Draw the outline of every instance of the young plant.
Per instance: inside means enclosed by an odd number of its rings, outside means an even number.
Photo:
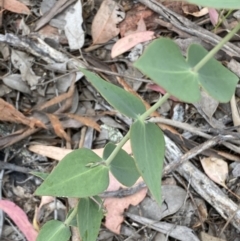
[[[103,80],[97,75],[84,69],[80,69],[89,81],[108,102],[112,106],[121,113],[133,119],[133,123],[125,136],[117,146],[110,143],[105,146],[102,158],[92,151],[84,148],[76,150],[65,156],[62,160],[36,191],[35,195],[48,195],[66,197],[75,197],[80,198],[79,204],[72,211],[65,222],[53,221],[47,222],[41,230],[37,240],[65,241],[69,239],[70,233],[69,225],[78,225],[82,241],[95,241],[97,237],[103,215],[100,205],[101,200],[96,196],[106,190],[109,183],[109,172],[111,172],[119,182],[126,186],[132,186],[141,174],[156,202],[161,206],[161,176],[163,165],[165,145],[163,133],[157,125],[147,122],[147,118],[172,95],[183,101],[191,103],[200,100],[200,88],[204,89],[211,96],[221,102],[228,102],[234,93],[238,80],[236,76],[212,57],[240,28],[240,24],[229,34],[209,53],[202,46],[194,44],[189,47],[186,60],[182,55],[178,47],[172,40],[163,38],[153,41],[139,59],[133,65],[155,82],[163,87],[168,93],[149,109],[147,110],[140,99],[120,88]],[[133,157],[129,156],[121,147],[130,139]]]

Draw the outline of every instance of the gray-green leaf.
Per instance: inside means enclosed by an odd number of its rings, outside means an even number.
[[[164,158],[165,148],[165,144],[164,137],[162,132],[158,126],[152,123],[145,123],[142,121],[138,120],[131,126],[130,133],[130,140],[134,158],[138,169],[140,173],[148,187],[151,193],[160,206],[161,204],[161,181],[163,164]]]
[[[147,110],[141,100],[136,97],[132,94],[128,92],[123,89],[105,81],[101,78],[95,74],[91,72],[84,69],[80,69],[87,78],[91,83],[108,102],[111,105],[120,112],[125,115],[131,118],[137,119],[138,116],[142,114]]]
[[[52,221],[48,221],[46,224],[45,223],[41,229],[39,235],[38,233],[37,241],[47,241],[45,240],[52,241],[66,241],[70,239],[71,233],[69,227],[65,226],[65,224],[64,223],[57,220],[50,220]]]
[[[133,158],[122,149],[121,149],[114,158],[110,164],[110,171],[119,182],[126,186],[131,186],[136,182],[140,175],[137,169]],[[108,143],[104,148],[103,159],[106,160],[110,155],[112,153],[116,146],[112,143]]]
[[[94,167],[86,166],[92,163],[96,163],[102,161],[102,159],[92,151],[88,149],[83,148],[74,151],[65,156],[62,160],[36,191],[35,194],[38,195],[64,196],[73,197],[86,197],[96,195],[104,191],[107,187],[109,183],[109,170],[106,166],[102,165],[98,165]]]
[[[82,241],[96,241],[100,229],[101,221],[103,217],[103,212],[100,206],[90,198],[81,198],[78,204],[78,212],[77,217],[78,227],[80,232],[81,238]],[[101,205],[102,200],[98,197],[94,197],[97,202]]]

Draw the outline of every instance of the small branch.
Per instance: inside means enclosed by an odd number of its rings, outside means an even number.
[[[14,164],[1,161],[0,162],[0,169],[5,170],[9,170],[17,172],[29,174],[29,172],[34,171],[28,168],[18,166]]]

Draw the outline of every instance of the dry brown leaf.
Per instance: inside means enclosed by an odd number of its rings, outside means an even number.
[[[40,155],[41,155],[45,156],[54,160],[58,160],[58,161],[62,160],[65,156],[71,152],[73,151],[71,150],[70,150],[62,148],[52,146],[38,145],[31,145],[30,147],[29,145],[29,150]]]
[[[54,197],[50,196],[42,196],[41,199],[41,201],[39,206],[35,208],[35,211],[33,221],[33,225],[35,229],[35,230],[39,231],[40,229],[39,225],[39,221],[40,217],[39,216],[40,210],[42,207],[44,205],[54,201]]]
[[[8,216],[15,224],[21,232],[26,238],[26,240],[30,241],[34,241],[37,240],[38,233],[37,232],[33,227],[26,214],[24,210],[22,209],[17,205],[11,201],[7,200],[0,200],[0,209],[5,212]]]
[[[217,237],[215,237],[206,233],[202,231],[200,234],[201,241],[226,241],[226,239],[221,239]]]
[[[29,150],[40,155],[42,155],[50,158],[56,160],[61,161],[65,156],[71,152],[73,151],[53,146],[37,145],[31,145],[30,147],[29,145]],[[129,140],[123,147],[123,148],[129,155],[132,151],[131,150],[131,145]],[[103,148],[99,148],[101,149],[95,149],[91,150],[94,151],[97,155],[102,156],[103,154]]]
[[[27,15],[31,14],[31,13],[28,7],[24,4],[16,0],[2,0],[0,1],[1,3],[1,7],[2,5],[4,10],[5,9],[12,12],[21,14],[25,14]]]
[[[57,96],[50,100],[44,103],[44,104],[37,108],[37,110],[43,110],[49,107],[62,102],[63,101],[64,101],[72,97],[74,93],[75,85],[74,87],[75,80],[73,80],[69,89],[67,93],[64,93],[58,96]]]
[[[203,8],[199,11],[193,12],[188,12],[188,9],[187,9],[183,7],[183,10],[185,14],[191,15],[197,17],[205,16],[209,12],[207,7]]]
[[[32,118],[32,119],[26,117],[20,112],[16,109],[10,104],[6,102],[1,98],[0,99],[0,120],[14,123],[18,123],[26,125],[32,128],[37,127],[46,128],[44,124],[40,121],[36,119]]]
[[[53,127],[55,134],[61,138],[65,139],[66,141],[70,142],[71,140],[70,138],[64,130],[62,125],[57,116],[52,114],[46,113],[46,114],[48,117]]]
[[[70,114],[71,113],[65,115],[68,116],[68,117],[76,120],[85,125],[89,127],[91,127],[95,129],[100,132],[100,126],[93,120],[91,118],[79,116],[80,115]]]
[[[57,28],[52,26],[48,24],[46,25],[38,31],[38,33],[40,37],[41,38],[45,39],[46,38],[53,39],[57,42],[58,42],[62,41],[62,37],[63,37],[59,32]],[[65,37],[65,44],[67,40],[66,39]]]
[[[92,34],[93,44],[102,44],[107,42],[111,39],[119,34],[120,30],[116,25],[121,22],[124,18],[125,17],[125,13],[123,12],[123,8],[113,0],[104,0],[101,5],[96,15],[93,20],[92,27]]]
[[[147,188],[145,188],[132,195],[120,198],[106,198],[104,202],[104,205],[107,211],[106,217],[105,220],[105,226],[110,230],[115,233],[120,234],[121,223],[124,221],[124,215],[123,217],[124,210],[128,208],[131,205],[135,206],[139,204],[145,197],[147,193]],[[124,187],[117,181],[111,173],[110,174],[110,183],[108,188],[107,191],[115,191],[119,189]],[[144,181],[140,177],[137,182],[138,183]]]
[[[201,159],[201,161],[203,168],[205,172],[208,176],[210,178],[215,182],[220,185],[228,189],[225,183],[226,179],[228,175],[228,164],[224,160],[213,157],[207,157],[209,158],[205,158]]]
[[[138,32],[130,34],[118,40],[113,46],[111,52],[111,57],[114,58],[126,52],[138,44],[144,42],[151,40],[155,38],[154,33],[153,31],[145,31],[143,32]]]
[[[151,10],[140,4],[135,4],[126,14],[126,18],[119,24],[120,32],[121,37],[123,37],[130,33],[134,32],[139,29],[143,29],[143,21],[145,26],[146,29],[141,31],[144,31],[150,28],[154,29],[154,19],[159,17],[157,15],[156,13],[155,13]]]

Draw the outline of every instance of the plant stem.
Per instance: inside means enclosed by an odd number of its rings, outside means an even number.
[[[64,224],[67,226],[69,226],[71,221],[72,221],[72,219],[76,216],[77,212],[77,209],[78,205],[76,205],[71,213],[65,221]]]
[[[143,121],[149,116],[158,108],[171,96],[169,93],[167,93],[161,98],[151,107],[139,117],[139,120]],[[114,158],[123,146],[128,140],[130,137],[130,130],[129,130],[122,140],[121,140],[111,154],[107,159],[105,163],[106,163],[107,166],[110,165],[110,164]]]
[[[130,136],[130,131],[128,131],[126,135],[124,137],[118,144],[113,151],[109,157],[107,158],[106,163],[107,166],[110,165],[110,164],[114,158],[120,150],[122,147],[128,140]]]
[[[192,69],[192,71],[197,72],[218,52],[226,42],[228,42],[240,29],[240,21],[237,26],[221,40],[207,55],[197,64]]]
[[[144,113],[140,116],[139,120],[143,121],[149,116],[158,108],[171,96],[169,93],[167,93],[161,98],[152,106]]]
[[[223,21],[225,21],[229,15],[234,11],[232,10],[228,10],[227,14],[224,16],[223,17],[221,20],[222,15],[221,17],[222,14],[221,13],[218,21],[218,22],[213,31],[215,33],[217,29]]]

